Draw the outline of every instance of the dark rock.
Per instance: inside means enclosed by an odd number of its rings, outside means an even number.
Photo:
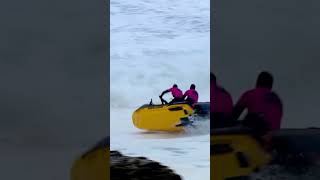
[[[119,151],[110,151],[110,174],[111,180],[124,180],[122,179],[131,180],[182,180],[182,178],[173,171],[167,167],[162,165],[159,163],[148,159],[144,157],[131,157],[122,155]]]

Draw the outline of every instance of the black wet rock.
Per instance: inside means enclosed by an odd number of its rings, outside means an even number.
[[[123,155],[117,151],[110,151],[110,174],[111,180],[125,180],[123,179],[130,180],[182,180],[182,178],[173,171],[166,166],[161,165],[160,163],[150,160],[144,157],[131,157]]]

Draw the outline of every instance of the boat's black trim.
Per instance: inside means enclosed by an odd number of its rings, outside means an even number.
[[[179,111],[183,110],[183,108],[179,106],[178,107],[168,108],[169,111]]]
[[[274,148],[278,150],[277,151],[284,153],[295,153],[293,154],[300,153],[311,152],[320,153],[320,129],[313,128],[311,129],[282,129],[277,131],[273,133],[272,138],[273,149]]]
[[[239,177],[233,177],[227,178],[224,180],[250,180],[250,177],[248,176],[237,176]]]
[[[231,146],[230,144],[213,144],[215,145],[211,145],[210,148],[210,154],[212,155],[216,155],[228,153],[232,153],[234,150]]]
[[[211,135],[232,135],[247,134],[251,134],[252,132],[252,130],[248,128],[241,126],[236,126],[236,127],[220,128],[215,129],[211,129]]]

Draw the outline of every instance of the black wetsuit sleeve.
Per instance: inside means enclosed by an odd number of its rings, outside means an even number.
[[[182,97],[183,100],[185,100],[185,99],[187,95],[186,96],[187,92],[185,92]]]
[[[161,97],[165,94],[169,92],[170,92],[169,88],[168,90],[163,91],[161,95],[160,94]]]
[[[232,113],[232,119],[234,120],[238,120],[238,119],[243,112],[247,107],[247,97],[245,93],[244,95],[242,95],[234,107]]]
[[[240,105],[241,104],[236,104],[233,109],[232,114],[232,119],[234,120],[238,120],[238,119],[242,113],[244,111],[245,107]]]

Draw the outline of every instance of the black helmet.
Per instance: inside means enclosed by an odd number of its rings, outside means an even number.
[[[273,83],[273,77],[269,72],[265,71],[264,71],[262,72],[258,75],[258,77],[256,83],[256,87],[262,87],[272,89]]]
[[[195,89],[197,87],[193,84],[191,84],[190,89]]]
[[[173,87],[176,88],[178,87],[177,84],[174,84]]]

